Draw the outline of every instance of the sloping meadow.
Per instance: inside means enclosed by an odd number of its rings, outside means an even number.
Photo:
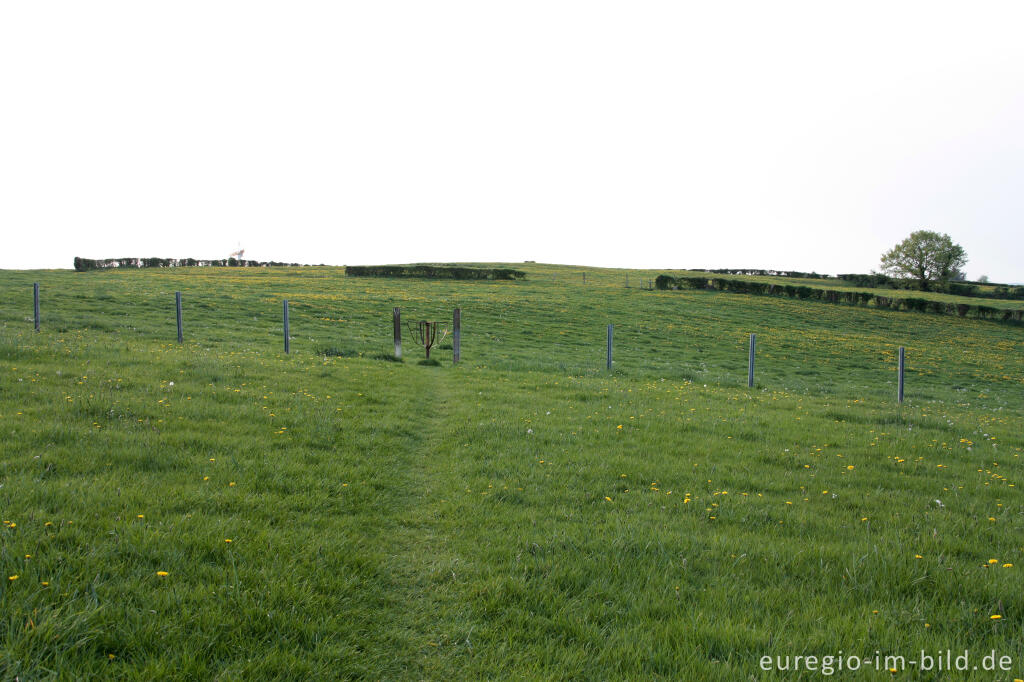
[[[1012,658],[1011,680],[1024,664],[1019,570],[1024,568],[1021,486],[1024,330],[990,322],[705,291],[651,291],[623,287],[624,272],[581,269],[525,264],[525,281],[348,278],[334,268],[0,273],[0,599],[4,678],[313,677],[423,679],[478,677],[728,679],[764,677],[763,656],[903,655],[969,650],[977,663],[992,650]],[[462,363],[453,367],[448,343],[431,353],[441,366],[418,366],[422,352],[405,336],[402,363],[381,359],[392,351],[392,307],[401,307],[403,319],[450,321],[453,308],[462,309]],[[907,350],[907,401],[895,402],[895,355],[901,345]],[[758,333],[755,388],[746,388],[748,333]],[[185,344],[175,343],[174,291],[182,291]],[[32,281],[41,283],[41,332],[32,331]],[[291,305],[291,354],[283,354],[281,305]],[[614,325],[614,370],[605,370],[606,324]],[[862,662],[865,679],[880,674]]]

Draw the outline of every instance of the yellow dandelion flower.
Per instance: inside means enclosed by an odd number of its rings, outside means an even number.
[[[990,616],[990,619],[994,620],[998,620],[1002,618],[1003,617],[999,614],[994,614]]]
[[[993,558],[992,558],[988,560],[988,564],[994,564],[998,563],[998,560]]]
[[[232,539],[228,538],[227,538],[223,541],[226,543],[232,543]]]
[[[166,571],[157,571],[156,574],[159,577],[166,577],[170,574]]]
[[[236,485],[234,481],[230,481],[232,482],[229,482],[229,487],[234,487]]]
[[[8,577],[9,582],[10,581],[14,581],[18,579],[19,577],[20,576],[16,574]]]
[[[1004,568],[1012,568],[1014,565],[1011,563],[1005,563],[1001,566]]]
[[[609,502],[612,502],[612,499],[610,497],[606,496],[605,497],[604,499]]]

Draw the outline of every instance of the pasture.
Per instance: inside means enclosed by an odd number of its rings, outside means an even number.
[[[950,650],[1011,656],[1013,666],[994,680],[1024,677],[1024,511],[1020,487],[1024,471],[1024,328],[991,322],[706,291],[650,291],[623,287],[625,271],[515,263],[529,278],[510,282],[345,277],[341,268],[0,271],[0,676],[9,679],[302,679],[767,679],[761,656],[904,655]],[[462,363],[453,367],[448,343],[431,352],[441,366],[418,366],[421,355],[406,336],[403,362],[391,362],[391,309],[398,306],[405,320],[450,320],[453,308],[462,309]],[[896,352],[907,353],[907,401],[896,405]],[[746,388],[747,334],[758,334],[756,386]],[[291,353],[282,352],[281,300],[290,300]],[[183,292],[185,344],[176,344],[174,293]],[[41,283],[42,328],[32,331],[32,282]],[[605,371],[605,325],[615,324],[614,370]],[[850,679],[878,679],[891,673],[865,666]],[[979,668],[957,679],[994,679]],[[629,271],[636,284],[659,273]]]

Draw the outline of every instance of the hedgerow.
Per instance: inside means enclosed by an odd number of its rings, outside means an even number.
[[[379,265],[377,266],[346,266],[346,272],[347,276],[372,277],[409,277],[462,280],[514,280],[525,279],[526,273],[518,270],[502,268],[479,268],[452,266],[420,265]]]
[[[888,309],[1006,321],[1024,321],[1024,310],[1014,310],[982,305],[974,305],[933,300],[916,297],[904,297],[884,296],[869,292],[813,288],[806,286],[782,285],[728,278],[686,277],[674,277],[662,274],[655,279],[655,288],[662,290],[695,289],[714,290],[735,293],[775,296],[842,304],[874,307]]]
[[[223,259],[207,260],[188,258],[159,258],[155,257],[133,258],[91,259],[74,257],[74,270],[83,271],[119,268],[155,268],[178,267],[264,267],[299,266],[303,264],[271,261],[265,262],[250,260],[242,260],[233,258]]]

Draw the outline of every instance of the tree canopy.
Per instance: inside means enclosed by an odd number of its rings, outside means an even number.
[[[949,235],[927,230],[914,231],[910,236],[882,255],[881,262],[882,271],[896,277],[910,278],[917,280],[922,290],[929,290],[932,285],[945,283],[955,276],[967,262],[966,253],[960,245],[954,243]]]

